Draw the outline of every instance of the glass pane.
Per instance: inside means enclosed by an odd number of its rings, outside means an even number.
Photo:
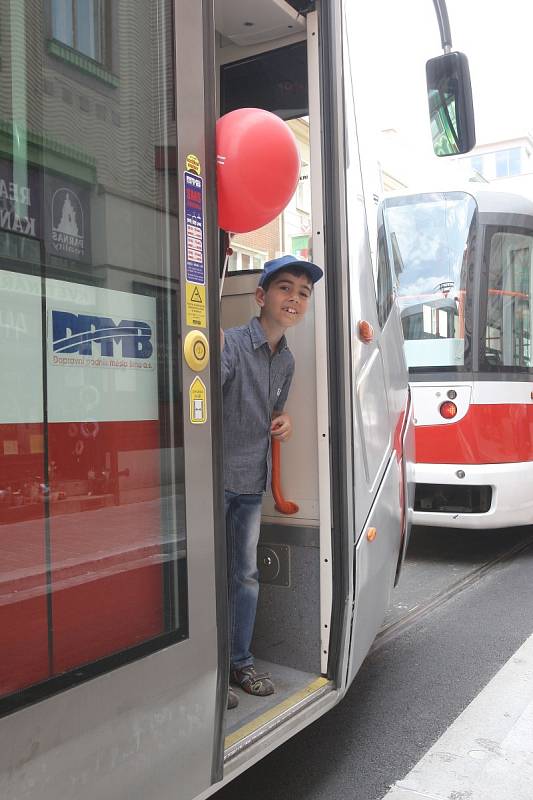
[[[70,46],[74,46],[73,29],[73,13],[72,0],[52,0],[51,6],[52,34],[54,38]]]
[[[496,369],[500,367],[524,369],[531,368],[531,306],[530,299],[532,279],[533,234],[529,232],[489,229],[488,233],[489,239],[488,247],[489,279],[485,349],[485,366]]]
[[[171,2],[134,0],[118,5],[112,44],[116,63],[125,64],[118,87],[103,95],[97,79],[65,70],[45,49],[45,19],[25,14],[19,0],[2,0],[3,68],[11,71],[11,81],[0,82],[1,151],[0,164],[0,355],[3,378],[0,409],[0,697],[64,673],[88,675],[98,659],[123,652],[126,659],[186,635],[186,555],[180,349],[177,212],[175,162],[176,132],[172,117],[173,90]],[[95,3],[77,3],[86,9],[87,32],[94,31]],[[72,104],[72,97],[84,95],[84,111]],[[69,5],[53,3],[54,15]]]
[[[455,367],[464,365],[465,339],[465,303],[467,264],[471,258],[469,232],[476,206],[472,196],[460,193],[417,195],[385,201],[384,210],[387,245],[390,259],[399,282],[399,298],[407,362],[410,367]]]
[[[496,174],[497,177],[505,177],[509,176],[509,150],[504,150],[496,153],[495,152]]]
[[[95,60],[100,58],[98,39],[99,27],[99,9],[100,3],[96,0],[76,0],[76,49]]]

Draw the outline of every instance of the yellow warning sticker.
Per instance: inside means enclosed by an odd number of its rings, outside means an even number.
[[[196,155],[192,154],[188,154],[186,158],[186,171],[194,173],[199,176],[201,173],[201,168],[200,161]]]
[[[186,282],[186,322],[188,326],[195,327],[206,328],[206,291],[204,285]]]
[[[190,422],[193,424],[204,424],[207,420],[207,397],[206,388],[203,382],[199,377],[195,377],[189,389],[190,407]]]

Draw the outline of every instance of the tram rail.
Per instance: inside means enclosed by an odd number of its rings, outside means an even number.
[[[401,617],[383,625],[380,629],[368,654],[375,652],[389,642],[396,638],[422,619],[455,597],[461,592],[479,582],[482,578],[502,564],[510,560],[533,545],[533,527],[532,533],[524,540],[517,543],[483,564],[476,567],[428,600],[421,603],[408,611]]]

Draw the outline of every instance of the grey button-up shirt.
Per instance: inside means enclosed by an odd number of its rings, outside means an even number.
[[[282,337],[276,353],[271,353],[265,333],[258,318],[253,318],[249,324],[225,330],[225,342],[221,357],[221,369],[223,390],[224,434],[224,471],[225,489],[240,494],[254,494],[263,492],[270,487],[271,475],[271,435],[270,431],[273,412],[283,410],[288,394],[294,370],[294,359],[287,345],[286,338]]]

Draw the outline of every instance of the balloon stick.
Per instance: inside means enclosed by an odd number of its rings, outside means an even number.
[[[226,248],[222,276],[221,275],[219,300],[221,300],[225,278],[229,261],[229,259],[233,253],[233,251],[230,245],[231,241],[232,234],[227,232],[227,241],[228,243]]]

